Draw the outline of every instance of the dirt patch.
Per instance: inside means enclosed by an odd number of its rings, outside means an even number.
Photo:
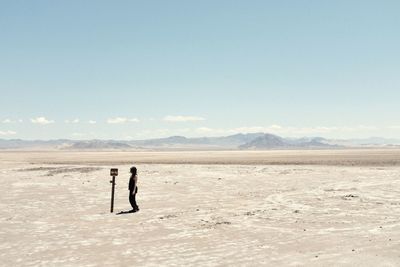
[[[35,172],[33,171],[47,172],[46,176],[51,176],[59,174],[68,173],[89,173],[101,170],[104,168],[96,167],[37,167],[35,168],[28,168],[20,169],[17,171],[26,172]]]

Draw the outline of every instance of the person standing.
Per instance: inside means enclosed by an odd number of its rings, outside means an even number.
[[[136,195],[138,190],[137,183],[137,171],[136,167],[131,167],[130,170],[131,176],[129,182],[129,201],[132,207],[132,208],[131,212],[135,212],[139,211],[139,208],[136,202]]]

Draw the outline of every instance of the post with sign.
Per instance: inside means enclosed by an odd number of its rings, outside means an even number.
[[[112,181],[109,182],[112,183],[111,200],[111,207],[110,212],[113,213],[114,201],[115,182],[115,177],[118,176],[118,169],[114,168],[113,167],[110,171],[110,175],[112,176]]]

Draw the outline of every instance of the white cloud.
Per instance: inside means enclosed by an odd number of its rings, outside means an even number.
[[[268,128],[279,130],[277,129],[282,129],[282,126],[278,125],[272,125]]]
[[[54,120],[49,120],[44,117],[38,117],[34,119],[31,119],[31,122],[35,124],[39,124],[44,125],[51,124],[55,122]]]
[[[89,120],[88,123],[91,124],[96,124],[97,122],[93,120]]]
[[[115,117],[117,118],[111,118],[107,120],[107,123],[112,124],[116,124],[125,123],[127,122],[127,118]]]
[[[76,119],[72,120],[65,120],[65,123],[68,123],[66,124],[70,123],[74,124],[79,123],[80,120],[79,119]]]
[[[213,130],[213,129],[206,127],[200,127],[196,129],[196,131],[203,132],[212,132]]]
[[[129,122],[139,122],[139,119],[135,118],[132,118],[128,119],[130,118],[121,117],[117,117],[115,118],[111,118],[107,120],[107,123],[112,124],[121,124]]]
[[[204,127],[200,127],[196,129],[195,132],[199,134],[212,135],[218,135],[231,134],[232,132],[232,130],[226,129],[220,129]]]
[[[375,131],[380,129],[374,126],[368,126],[362,125],[351,127],[338,127],[334,126],[330,127],[323,126],[309,127],[297,127],[274,125],[268,126],[246,126],[228,129],[218,128],[214,128],[202,127],[195,129],[195,132],[199,134],[216,135],[227,135],[241,133],[255,133],[259,132],[276,134],[280,134],[288,136],[315,135],[321,134],[338,133],[360,132],[365,131]]]
[[[362,125],[350,127],[344,126],[331,126],[327,127],[327,126],[303,127],[297,127],[274,125],[264,127],[241,127],[229,130],[232,132],[252,133],[257,132],[265,132],[278,134],[297,135],[323,134],[337,132],[346,132],[369,131],[374,131],[379,129],[374,126],[368,126]]]
[[[1,122],[6,124],[7,122],[7,124],[12,123],[19,123],[17,122],[21,123],[24,122],[20,119],[18,120],[14,120],[7,118],[2,121]]]
[[[395,125],[387,127],[390,129],[396,129],[394,130],[399,129],[400,129],[400,125]]]
[[[0,131],[0,135],[3,136],[14,135],[17,133],[14,131]]]
[[[163,120],[165,121],[172,122],[181,122],[198,121],[203,121],[206,119],[202,117],[192,116],[175,116],[167,115],[169,116],[165,116]]]

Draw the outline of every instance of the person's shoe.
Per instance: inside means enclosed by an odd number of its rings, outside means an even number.
[[[136,209],[133,209],[129,211],[129,213],[133,213],[137,211]]]

